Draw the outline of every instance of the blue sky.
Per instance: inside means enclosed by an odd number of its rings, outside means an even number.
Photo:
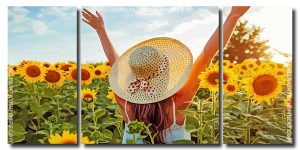
[[[107,32],[118,54],[120,55],[132,46],[144,40],[155,37],[164,36],[175,38],[187,45],[191,50],[195,59],[201,52],[205,44],[215,30],[218,26],[218,7],[103,7],[83,7],[95,13],[96,9],[100,12],[104,19]],[[98,37],[95,31],[89,26],[82,21],[81,22],[81,57],[82,63],[97,62],[105,61],[107,59],[104,53]]]
[[[64,61],[76,61],[76,15],[77,7],[17,7],[13,6],[8,8],[8,53],[9,57],[8,62],[10,64],[17,64],[23,60],[34,60],[51,62],[52,63]]]

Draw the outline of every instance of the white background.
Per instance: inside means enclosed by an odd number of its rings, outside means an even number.
[[[78,8],[81,6],[219,6],[220,9],[223,6],[242,5],[259,6],[284,6],[293,7],[296,11],[296,25],[298,24],[299,16],[298,12],[300,8],[296,0],[1,0],[0,3],[0,51],[0,91],[0,115],[1,113],[0,122],[0,138],[1,150],[8,149],[81,149],[150,149],[154,148],[158,149],[226,149],[296,149],[299,145],[298,141],[299,129],[296,126],[295,132],[295,146],[289,146],[276,145],[272,146],[234,146],[228,147],[227,145],[213,146],[180,146],[176,145],[170,146],[154,146],[156,147],[149,146],[145,147],[135,146],[100,146],[86,147],[82,145],[77,147],[71,146],[73,147],[41,146],[18,146],[12,147],[7,144],[7,61],[7,12],[7,6],[77,6]],[[298,121],[299,111],[296,110],[299,108],[299,103],[296,95],[294,99],[295,116],[295,126],[298,125]],[[296,46],[295,51],[297,50],[297,43],[299,43],[299,39],[297,37],[299,34],[299,30],[297,29],[294,31],[297,32],[295,41]],[[295,81],[296,89],[295,94],[300,93],[296,85],[299,85],[298,80]],[[295,75],[298,75],[299,71],[296,59],[296,67]],[[295,52],[294,58],[298,58],[299,53]]]

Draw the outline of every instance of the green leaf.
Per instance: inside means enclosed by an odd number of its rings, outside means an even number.
[[[96,119],[97,119],[105,115],[106,114],[106,110],[104,109],[98,109],[95,111],[95,115]]]
[[[104,129],[102,132],[101,137],[104,139],[109,140],[113,137],[113,133],[109,130],[108,129]]]
[[[190,125],[194,125],[196,127],[194,128],[199,128],[200,126],[198,118],[197,118],[194,116],[187,116],[186,121],[186,123]]]
[[[27,133],[22,125],[18,124],[14,124],[13,127],[13,134],[17,136],[19,135],[23,135]]]
[[[41,105],[37,104],[36,102],[32,102],[31,104],[30,102],[30,107],[31,111],[37,115],[38,115],[39,118],[41,118],[47,111],[51,109],[51,105],[49,103],[45,103]]]
[[[13,127],[13,142],[15,143],[20,142],[24,140],[25,140],[25,134],[27,133],[22,125],[18,124],[14,124]]]

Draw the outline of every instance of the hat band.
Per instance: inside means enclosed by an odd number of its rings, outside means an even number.
[[[163,56],[163,60],[157,71],[152,75],[150,75],[147,77],[146,78],[136,77],[131,81],[129,86],[128,87],[127,91],[131,94],[135,94],[138,90],[141,90],[145,92],[150,96],[154,94],[155,93],[154,89],[150,86],[148,80],[157,76],[160,75],[167,70],[168,66],[168,60],[166,56],[164,54]]]

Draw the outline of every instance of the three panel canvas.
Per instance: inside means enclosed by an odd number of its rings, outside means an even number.
[[[292,144],[293,131],[292,90],[292,57],[292,9],[286,8],[258,7],[225,7],[221,10],[217,7],[83,7],[79,10],[74,7],[20,7],[14,6],[8,8],[8,61],[8,140],[10,144],[75,144],[79,143],[84,144]],[[276,18],[272,17],[276,13]]]

